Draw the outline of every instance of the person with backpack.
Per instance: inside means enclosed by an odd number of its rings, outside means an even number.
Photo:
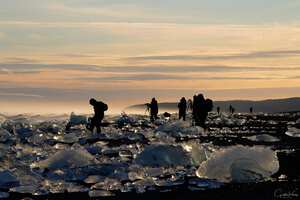
[[[108,105],[102,102],[103,101],[98,101],[93,98],[89,100],[89,102],[92,107],[93,105],[94,112],[94,116],[91,118],[90,125],[91,126],[87,127],[89,130],[93,132],[95,127],[96,127],[97,131],[97,133],[101,133],[101,123],[104,117],[104,112],[108,110]]]
[[[213,101],[210,99],[205,99],[203,95],[204,94],[194,95],[193,110],[193,118],[196,126],[200,126],[204,128],[206,128],[205,122],[207,118],[208,114],[208,112],[211,112],[213,108]]]

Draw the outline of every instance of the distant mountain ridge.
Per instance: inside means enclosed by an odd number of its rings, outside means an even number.
[[[292,97],[294,98],[276,99],[272,99],[256,101],[248,100],[240,100],[218,101],[214,101],[214,109],[215,111],[218,106],[220,107],[222,112],[228,112],[229,108],[230,104],[231,105],[235,108],[236,112],[249,112],[249,108],[253,106],[254,112],[276,113],[281,112],[293,112],[300,111],[300,97]],[[172,112],[177,111],[177,104],[179,103],[171,102],[165,102],[163,103],[159,103],[159,106],[160,110],[164,111],[168,111]],[[144,104],[140,104],[136,105],[133,105],[126,108],[127,111],[134,110],[145,110],[146,108]]]

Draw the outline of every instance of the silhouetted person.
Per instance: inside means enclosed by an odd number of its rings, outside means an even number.
[[[194,120],[195,120],[197,116],[196,117],[197,110],[198,112],[197,108],[199,105],[197,107],[198,101],[197,100],[197,96],[195,95],[193,96],[192,111],[192,115]]]
[[[220,107],[218,105],[217,110],[218,115],[220,115]]]
[[[93,99],[94,98],[90,99],[89,103],[93,106],[94,110],[94,115],[91,119],[91,123],[90,127],[88,127],[89,130],[93,132],[94,128],[96,127],[97,131],[97,133],[101,133],[101,121],[103,120],[104,116],[104,112],[108,110],[108,105],[100,101],[95,101],[97,100]]]
[[[230,105],[229,108],[229,113],[232,114],[234,113],[234,109],[232,105]]]
[[[157,118],[158,120],[158,103],[156,99],[154,98],[152,98],[152,100],[150,104],[150,118],[151,122],[154,122]]]
[[[204,128],[206,128],[205,122],[207,118],[208,114],[208,112],[212,111],[213,105],[213,101],[209,99],[205,99],[203,95],[201,94],[197,95],[199,96],[194,96],[193,109],[193,117],[196,126],[200,126]]]
[[[182,117],[185,122],[186,118],[187,104],[185,97],[182,97],[178,105],[179,111],[179,121]]]
[[[192,112],[193,110],[193,102],[190,98],[187,102],[187,112],[190,111]]]
[[[253,107],[249,107],[251,108],[249,109],[251,114],[253,114]]]

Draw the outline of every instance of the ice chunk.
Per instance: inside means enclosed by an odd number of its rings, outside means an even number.
[[[115,195],[112,193],[112,192],[104,190],[90,190],[89,193],[88,193],[91,198],[102,197],[110,197]]]
[[[213,122],[218,125],[228,126],[241,125],[245,124],[247,121],[244,119],[240,119],[236,118],[233,116],[228,115],[224,113],[222,113],[218,118],[214,119],[214,121]]]
[[[261,135],[257,135],[249,137],[246,138],[250,140],[252,141],[263,142],[276,142],[280,141],[277,137],[271,136],[267,134],[263,134]]]
[[[291,137],[300,137],[300,129],[293,127],[289,127],[285,134]]]
[[[262,181],[266,178],[277,172],[279,168],[279,163],[275,152],[268,148],[262,147],[254,147],[250,148],[241,146],[235,146],[217,151],[213,153],[209,159],[201,164],[196,173],[198,177],[213,179],[216,179],[223,182],[245,182]]]
[[[188,135],[197,135],[204,132],[204,130],[203,129],[199,127],[191,126],[191,123],[186,121],[174,121],[176,122],[167,123],[158,127],[156,130],[156,132],[164,132],[169,134],[174,137],[180,137]]]
[[[0,128],[0,142],[5,143],[6,142],[10,139],[11,135],[7,130]]]
[[[124,113],[123,112],[121,116],[116,122],[120,128],[125,126],[128,125],[135,125],[137,122],[138,121],[134,118]]]
[[[10,192],[20,193],[27,194],[33,194],[39,189],[35,186],[31,185],[26,185],[28,186],[21,186],[15,187],[10,189]]]
[[[98,175],[90,175],[92,176],[88,176],[84,181],[85,183],[90,184],[94,184],[99,182],[104,181],[105,177]]]
[[[69,122],[72,126],[76,125],[87,124],[87,117],[84,115],[76,115],[73,111],[70,116],[70,118]]]
[[[72,133],[63,135],[55,136],[54,135],[54,140],[56,140],[58,142],[68,144],[72,144],[78,142],[79,139],[75,133]]]
[[[10,196],[9,193],[5,192],[0,192],[0,199],[10,198],[8,197]]]
[[[139,154],[135,160],[136,163],[140,165],[147,166],[177,166],[186,166],[191,165],[191,161],[189,156],[188,155],[181,146],[165,145],[150,145],[145,148],[143,152]]]
[[[97,183],[92,186],[91,189],[100,190],[112,191],[115,190],[120,190],[122,186],[121,182],[119,180],[111,178],[105,178],[105,180]]]
[[[54,155],[47,159],[43,161],[39,162],[37,166],[41,168],[53,169],[64,168],[68,168],[81,167],[93,164],[95,164],[94,159],[94,157],[85,150],[80,149],[72,150],[74,149],[70,149],[68,150],[63,150],[56,153]]]
[[[209,145],[211,144],[200,144],[199,142],[195,142],[191,141],[192,142],[183,143],[182,146],[190,155],[193,163],[194,164],[198,166],[204,161],[206,161],[211,153],[212,153],[212,149],[209,148],[213,148]]]
[[[17,179],[11,172],[6,170],[7,171],[4,171],[0,172],[0,188],[2,189],[6,189],[14,187],[19,185],[19,181]]]

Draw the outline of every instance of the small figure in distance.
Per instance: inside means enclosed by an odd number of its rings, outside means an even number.
[[[249,109],[251,114],[253,114],[253,107],[249,107],[251,108]]]
[[[97,133],[101,133],[101,123],[104,117],[104,112],[108,110],[108,105],[102,102],[103,101],[98,101],[93,98],[91,98],[89,102],[92,107],[93,105],[94,111],[94,115],[90,120],[90,126],[86,128],[88,128],[93,133],[95,126],[97,130]]]
[[[150,104],[150,118],[151,122],[154,122],[157,118],[158,120],[158,103],[156,99],[154,98],[152,98],[152,100]]]
[[[232,114],[234,113],[234,109],[232,105],[230,105],[229,108],[229,113]]]
[[[182,97],[178,105],[179,111],[179,121],[182,117],[185,122],[186,118],[187,104],[185,97]]]
[[[217,110],[218,115],[220,115],[220,107],[218,105]]]

